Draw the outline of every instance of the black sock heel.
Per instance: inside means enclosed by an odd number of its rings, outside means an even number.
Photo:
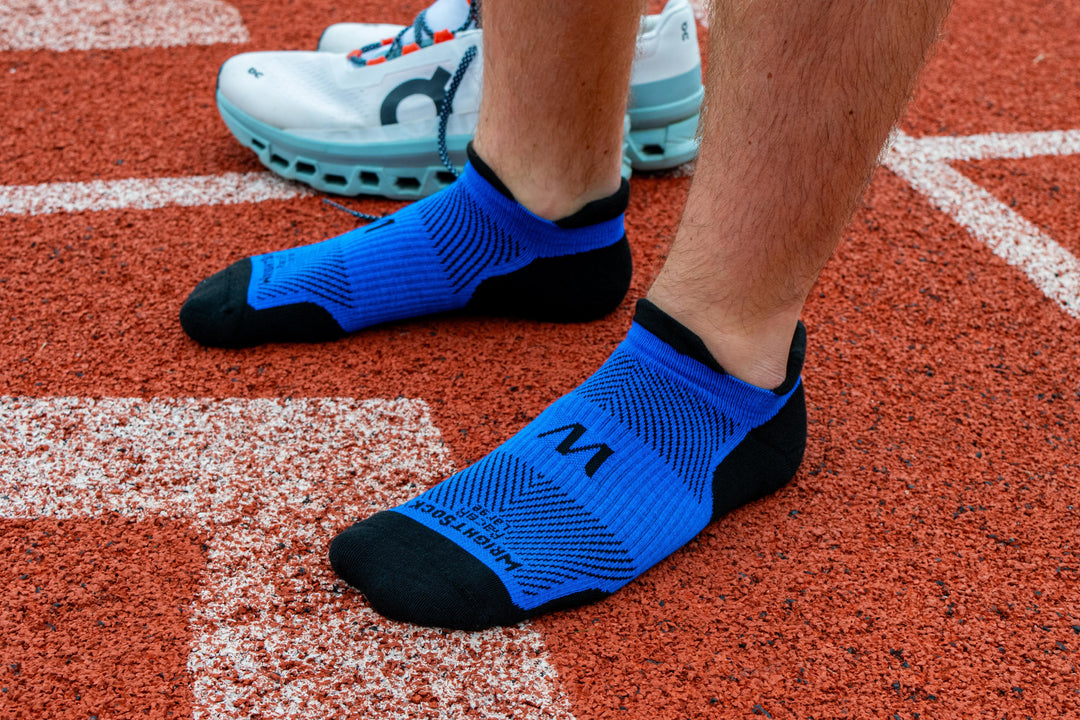
[[[501,276],[489,278],[480,284],[467,306],[467,310],[484,314],[509,315],[548,322],[585,322],[603,317],[618,307],[628,291],[632,274],[632,262],[628,243],[624,236],[619,242],[607,247],[563,257],[537,259],[520,270]]]

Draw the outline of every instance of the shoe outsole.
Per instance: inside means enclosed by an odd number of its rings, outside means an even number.
[[[346,196],[373,195],[398,200],[417,200],[443,189],[457,178],[437,161],[438,152],[436,140],[361,144],[329,143],[301,138],[258,121],[234,106],[218,90],[216,98],[219,111],[226,125],[239,142],[254,151],[262,164],[277,175],[304,183],[322,192]],[[656,127],[630,130],[624,143],[624,175],[629,176],[629,170],[650,171],[669,169],[694,159],[697,154],[698,96],[689,105],[694,115]],[[445,148],[454,167],[463,167],[466,161],[466,147],[472,136],[447,136]],[[368,158],[368,162],[356,163],[354,158]]]
[[[697,158],[699,145],[697,134],[700,115],[696,113],[687,119],[671,123],[662,127],[631,130],[624,146],[624,154],[629,160],[630,165],[634,171],[654,171],[671,169]]]

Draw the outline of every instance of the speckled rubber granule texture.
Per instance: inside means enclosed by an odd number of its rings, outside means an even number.
[[[422,630],[385,622],[335,579],[325,561],[325,543],[352,520],[399,501],[487,453],[601,364],[629,327],[633,299],[645,293],[671,245],[689,181],[687,169],[635,178],[626,222],[636,265],[631,295],[611,317],[581,326],[451,316],[376,328],[333,344],[271,346],[240,352],[204,349],[187,340],[175,317],[196,281],[244,256],[316,241],[352,228],[355,220],[306,193],[238,204],[209,191],[150,210],[131,209],[142,186],[126,185],[107,210],[26,215],[27,198],[63,196],[59,183],[89,183],[263,172],[253,153],[237,145],[217,116],[212,89],[219,64],[240,51],[313,47],[326,23],[362,19],[407,22],[425,3],[374,4],[236,2],[249,43],[75,51],[0,50],[6,105],[0,117],[0,441],[0,546],[5,552],[0,679],[0,718],[544,718],[678,720],[689,718],[1080,718],[1080,342],[1080,318],[1068,305],[1069,272],[1025,245],[1020,262],[1006,262],[1015,222],[1073,255],[1080,255],[1080,153],[1001,158],[995,152],[913,168],[935,183],[953,169],[987,196],[959,198],[977,208],[975,221],[942,209],[895,170],[882,167],[807,305],[809,445],[804,465],[791,486],[716,523],[685,548],[604,603],[479,635]],[[1065,2],[959,0],[901,130],[912,140],[1005,132],[1022,146],[1031,133],[1080,130],[1080,5]],[[366,198],[346,203],[368,212],[386,213],[400,204]],[[1064,300],[1043,292],[1057,272]]]
[[[0,613],[0,715],[6,718],[48,718],[129,717],[165,718],[188,717],[191,712],[191,675],[187,672],[190,638],[188,626],[206,560],[204,538],[184,520],[160,519],[134,521],[114,514],[91,519],[6,520],[0,527],[0,555],[5,580]]]

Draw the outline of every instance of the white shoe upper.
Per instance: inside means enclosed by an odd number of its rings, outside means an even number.
[[[361,64],[338,52],[270,51],[240,54],[223,63],[218,79],[218,92],[236,109],[267,126],[309,139],[350,143],[386,142],[430,138],[437,132],[437,98],[442,98],[469,48],[475,47],[476,56],[471,60],[456,91],[446,131],[450,135],[474,133],[480,103],[482,67],[482,30],[475,29],[457,33],[452,39],[432,43],[385,61]],[[643,17],[632,73],[632,84],[658,82],[691,71],[701,64],[693,15],[688,0],[669,0],[662,14]],[[326,29],[319,49],[363,46],[398,34],[403,25],[339,24]],[[441,4],[461,0],[441,0],[429,9],[429,16]],[[363,56],[369,60],[378,55],[378,51]]]
[[[660,81],[689,72],[700,65],[700,53],[697,39],[696,22],[689,0],[670,0],[659,15],[646,15],[642,20],[636,44],[635,57],[631,72],[631,85]]]
[[[660,14],[643,16],[639,32],[630,84],[660,81],[691,70],[700,64],[695,18],[689,0],[669,0]],[[408,26],[399,25],[356,23],[339,23],[327,27],[319,41],[318,51],[344,53],[394,37]],[[448,0],[441,0],[429,9],[429,16],[440,4]],[[468,6],[463,0],[452,0],[463,6]]]
[[[454,111],[448,119],[447,134],[474,133],[481,89],[482,57],[482,32],[475,30],[461,33],[455,38],[401,56],[390,61],[364,66],[355,64],[342,55],[316,52],[256,52],[236,56],[223,64],[218,81],[219,91],[229,103],[255,120],[304,138],[334,142],[389,142],[433,137],[438,126],[436,99],[444,97],[447,84],[470,48],[476,49],[453,100]]]

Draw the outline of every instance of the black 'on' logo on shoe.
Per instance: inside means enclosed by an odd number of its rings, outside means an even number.
[[[451,77],[451,73],[442,67],[437,67],[434,73],[430,79],[416,78],[403,82],[388,93],[380,108],[380,120],[382,125],[398,124],[397,110],[400,103],[406,98],[412,95],[426,95],[434,102],[437,113],[441,112],[446,92],[446,86]]]

